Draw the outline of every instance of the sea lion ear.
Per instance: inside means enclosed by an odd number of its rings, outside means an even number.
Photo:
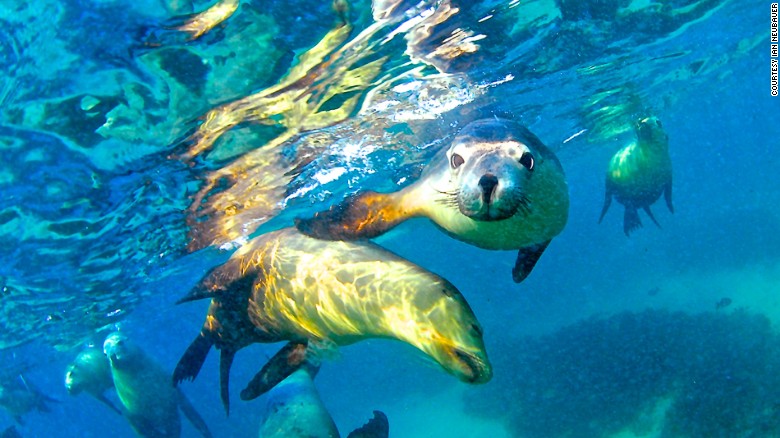
[[[551,241],[549,240],[542,243],[536,244],[522,248],[520,248],[515,265],[512,271],[513,279],[516,283],[520,283],[528,276]]]
[[[411,216],[410,211],[403,206],[403,199],[399,192],[387,194],[366,191],[357,194],[332,207],[326,211],[316,213],[313,217],[307,219],[297,218],[295,222],[297,229],[303,234],[323,240],[344,240],[349,241],[373,238],[383,234]]]

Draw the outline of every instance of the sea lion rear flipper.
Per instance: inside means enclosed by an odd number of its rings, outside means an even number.
[[[369,191],[365,191],[350,197],[326,211],[316,213],[313,217],[307,219],[297,218],[295,224],[299,231],[309,236],[326,240],[351,240],[368,239],[381,235],[412,216],[411,211],[404,206],[399,192],[384,194]]]
[[[233,350],[223,349],[220,356],[220,395],[227,416],[229,416],[229,377],[230,371],[236,351]]]
[[[674,213],[674,208],[672,202],[672,183],[670,180],[669,183],[665,186],[664,191],[664,197],[668,208],[671,213]]]
[[[98,401],[102,402],[114,411],[121,416],[123,415],[120,409],[117,408],[111,401],[106,398],[104,394],[98,394],[94,396]]]
[[[197,376],[213,344],[213,340],[201,332],[186,350],[177,364],[173,374],[173,382],[175,386],[183,380],[194,380]]]
[[[369,420],[366,424],[355,430],[350,433],[346,438],[387,438],[389,435],[389,423],[387,417],[383,412],[375,410],[373,418]]]
[[[608,181],[606,185],[605,200],[601,213],[598,223],[600,224],[601,223],[611,204],[612,198],[612,193],[611,186]]]
[[[188,399],[181,390],[176,388],[178,406],[184,415],[201,434],[204,438],[212,438],[212,435],[206,423]]]
[[[654,216],[649,206],[646,206],[642,208],[651,219],[658,227],[658,228],[662,228],[659,223]]]
[[[274,387],[303,365],[307,356],[306,352],[307,344],[298,342],[291,341],[272,357],[254,377],[240,395],[242,400],[251,400],[256,398],[268,391]]]
[[[528,276],[551,241],[552,240],[547,241],[522,248],[518,251],[518,255],[516,262],[512,271],[513,279],[516,283],[520,283]]]
[[[640,219],[636,208],[627,206],[625,209],[624,218],[624,233],[629,237],[630,233],[639,228],[643,226]]]

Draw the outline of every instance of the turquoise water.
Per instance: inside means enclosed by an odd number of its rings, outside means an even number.
[[[293,217],[311,215],[361,188],[390,191],[416,178],[422,165],[468,120],[483,114],[512,114],[556,152],[566,172],[571,202],[569,222],[522,285],[511,282],[514,252],[482,250],[449,238],[424,219],[410,220],[377,240],[382,246],[448,279],[461,290],[484,327],[486,345],[495,378],[481,387],[462,384],[407,344],[374,339],[340,349],[323,366],[316,381],[322,397],[343,434],[366,421],[374,408],[388,413],[392,436],[572,436],[776,436],[779,432],[776,385],[779,257],[777,172],[778,100],[769,95],[769,3],[707,0],[663,2],[664,8],[644,2],[464,2],[445,25],[471,32],[479,48],[449,64],[412,62],[433,49],[430,44],[406,45],[402,27],[441,2],[425,2],[417,13],[383,26],[373,25],[370,1],[352,2],[349,17],[355,28],[337,47],[357,46],[321,72],[320,90],[332,90],[339,62],[358,67],[384,58],[377,74],[364,88],[340,94],[324,108],[340,108],[355,95],[359,104],[336,121],[300,130],[278,145],[288,167],[298,150],[312,150],[315,157],[290,178],[255,234],[290,224]],[[211,6],[202,2],[47,1],[28,3],[0,0],[0,233],[2,237],[0,340],[4,388],[19,386],[19,375],[55,399],[48,412],[29,412],[17,429],[26,436],[134,436],[126,421],[87,396],[69,397],[62,383],[66,366],[87,343],[101,343],[110,329],[125,330],[170,371],[201,326],[207,303],[174,304],[209,271],[231,253],[212,248],[191,252],[187,209],[211,173],[285,133],[283,127],[248,122],[226,132],[213,149],[189,162],[175,158],[187,148],[180,143],[211,108],[271,87],[340,21],[327,2],[247,1],[221,26],[192,43],[159,25],[176,16]],[[621,206],[615,204],[599,226],[606,166],[612,154],[633,138],[632,122],[650,113],[661,119],[669,138],[674,174],[674,215],[659,202],[652,208],[662,228],[649,223],[628,238],[622,232]],[[236,394],[279,345],[253,345],[238,353],[232,374],[233,409],[226,419],[219,401],[217,361],[213,352],[197,380],[181,386],[217,436],[256,436],[265,401],[241,402]],[[11,415],[0,414],[0,427],[15,423]],[[185,420],[183,436],[196,433]]]

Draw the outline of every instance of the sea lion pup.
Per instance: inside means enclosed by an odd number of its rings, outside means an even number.
[[[520,249],[513,271],[513,280],[518,283],[525,279],[553,238],[561,232],[567,222],[569,201],[564,172],[556,156],[534,135],[523,126],[511,120],[493,118],[477,120],[465,126],[448,148],[441,151],[424,170],[419,180],[397,192],[383,194],[370,191],[361,192],[326,211],[317,213],[310,219],[296,219],[296,225],[304,234],[323,239],[353,240],[377,237],[411,217],[427,217],[453,237],[481,248],[496,250]]]
[[[22,416],[34,410],[42,412],[51,412],[47,403],[60,401],[47,395],[25,379],[23,375],[20,374],[11,381],[0,384],[0,406],[4,408],[11,417],[19,424],[24,424]]]
[[[199,369],[212,345],[228,345],[232,350],[257,342],[291,341],[291,353],[280,352],[282,364],[300,364],[299,354],[301,346],[310,342],[342,346],[369,338],[391,338],[409,343],[430,356],[447,371],[467,383],[485,383],[491,378],[492,372],[483,343],[481,326],[460,292],[449,282],[369,242],[348,242],[324,241],[304,236],[292,227],[256,237],[237,250],[226,263],[212,270],[181,302],[211,297],[212,301],[202,331],[180,361],[176,369],[189,370],[179,376],[190,376]],[[285,372],[274,372],[270,387],[297,368],[290,365]],[[254,381],[242,394],[242,399],[250,399],[262,392],[252,389]],[[226,374],[230,371],[224,367],[220,374]]]
[[[270,391],[267,395],[265,412],[260,428],[259,438],[336,438],[340,437],[336,424],[324,405],[314,384],[313,380],[318,370],[317,366],[306,363]],[[374,411],[374,417],[365,425],[350,433],[347,437],[386,438],[389,432],[389,425],[385,414],[379,411]]]
[[[642,226],[637,209],[642,208],[656,225],[660,227],[649,207],[663,195],[670,212],[674,212],[672,201],[672,168],[668,145],[668,136],[663,130],[661,122],[654,116],[639,120],[636,126],[637,140],[622,148],[611,158],[606,175],[606,188],[605,201],[599,220],[601,222],[609,208],[613,197],[625,206],[624,221],[624,232],[628,237],[631,232]]]
[[[103,351],[95,347],[88,347],[81,352],[68,367],[65,376],[65,385],[69,394],[74,396],[84,391],[109,407],[113,410],[121,415],[121,411],[109,400],[105,396],[106,391],[114,388],[113,379],[109,361]]]
[[[179,408],[193,425],[203,436],[208,438],[212,436],[206,424],[182,392],[171,385],[170,376],[153,360],[123,334],[115,331],[106,338],[103,347],[110,364],[114,385],[125,416],[140,437],[179,437],[181,432],[181,424],[178,412]]]

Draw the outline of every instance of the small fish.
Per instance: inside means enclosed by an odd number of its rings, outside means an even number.
[[[660,288],[656,286],[657,287],[654,287],[649,290],[648,289],[647,295],[652,297],[658,295],[659,291],[660,293]]]
[[[717,311],[718,310],[728,307],[732,302],[731,298],[725,297],[721,298],[715,305]]]

